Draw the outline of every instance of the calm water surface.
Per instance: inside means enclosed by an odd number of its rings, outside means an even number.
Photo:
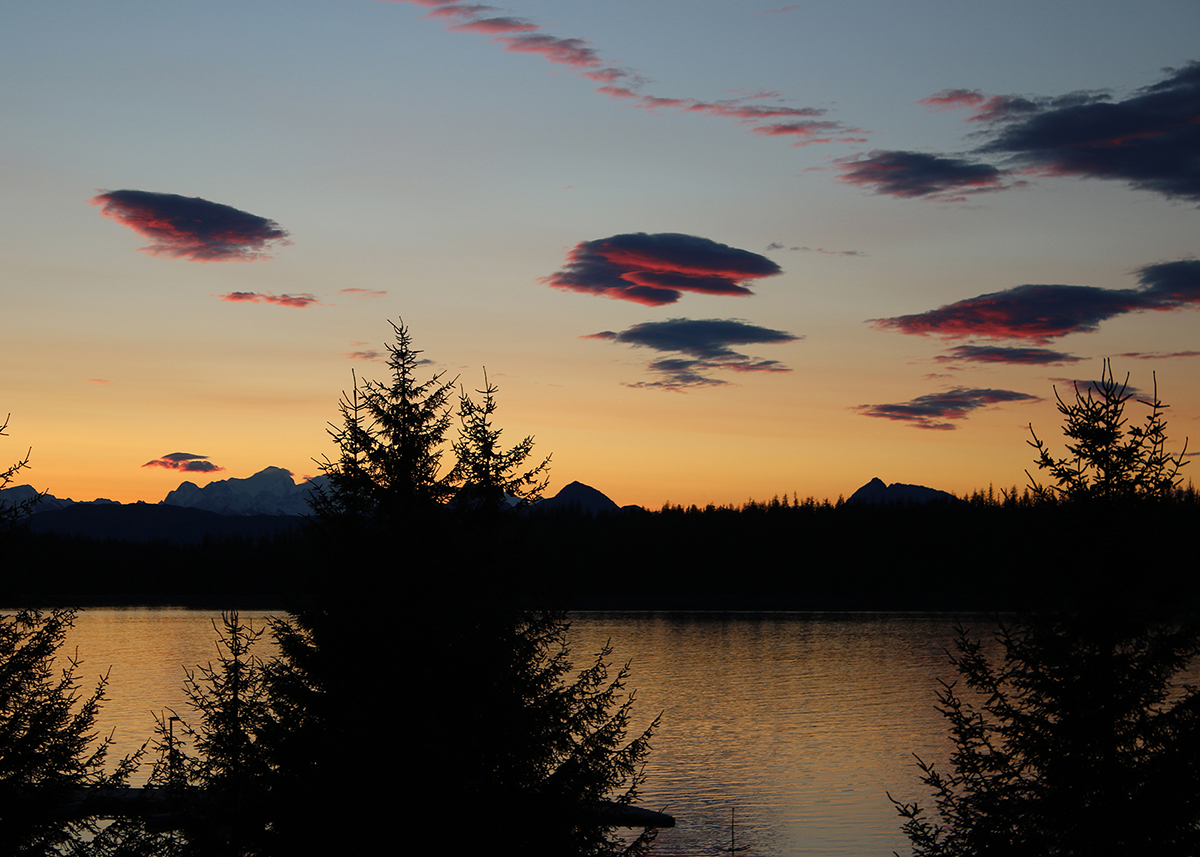
[[[738,853],[747,857],[883,855],[908,852],[886,792],[907,800],[925,798],[911,754],[943,760],[948,752],[943,721],[934,708],[937,678],[952,678],[945,651],[952,638],[953,617],[849,614],[617,614],[573,614],[570,636],[577,667],[611,638],[616,662],[632,661],[628,688],[636,690],[635,728],[642,728],[660,711],[664,717],[654,740],[639,804],[676,815],[678,827],[661,833],[655,851],[664,857],[728,854],[731,809],[735,815]],[[101,731],[115,730],[117,756],[135,749],[153,733],[153,713],[171,707],[188,718],[182,669],[217,661],[213,621],[221,622],[219,613],[170,609],[99,609],[81,611],[66,648],[78,647],[85,685],[111,666],[108,700],[99,717]],[[242,613],[242,619],[264,627],[268,613]],[[981,618],[973,623],[985,635],[992,626]],[[264,635],[261,656],[273,653]]]

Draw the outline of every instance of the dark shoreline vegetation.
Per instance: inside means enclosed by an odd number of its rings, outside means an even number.
[[[1012,499],[981,491],[965,501],[878,505],[778,500],[735,507],[666,507],[655,513],[631,510],[593,515],[564,510],[504,520],[503,539],[483,562],[455,543],[433,551],[427,565],[387,569],[387,557],[363,558],[365,590],[383,595],[397,587],[413,596],[433,577],[452,577],[464,592],[501,585],[527,606],[569,610],[823,610],[1019,611],[1160,600],[1181,609],[1196,609],[1195,546],[1189,534],[1200,531],[1200,497],[1190,489],[1169,502],[1091,506]],[[195,545],[99,540],[45,533],[14,533],[6,547],[4,596],[7,603],[44,606],[163,606],[288,609],[318,594],[328,568],[314,553],[313,534],[293,520],[293,529],[265,539],[211,538]],[[462,524],[446,520],[446,541],[463,537]]]
[[[73,660],[56,681],[54,662],[74,615],[70,609],[0,618],[0,853],[108,855],[252,855],[345,853],[376,844],[401,803],[405,846],[418,854],[446,850],[448,829],[457,853],[641,857],[651,848],[656,829],[618,838],[613,813],[634,804],[658,719],[640,734],[627,734],[634,697],[609,645],[578,664],[567,647],[567,610],[984,612],[1017,616],[998,630],[999,660],[963,633],[953,660],[965,686],[945,684],[938,699],[956,748],[947,771],[921,761],[936,820],[921,803],[893,799],[916,856],[1130,853],[1152,840],[1155,855],[1193,855],[1200,844],[1200,792],[1176,786],[1200,769],[1200,691],[1173,681],[1200,651],[1193,534],[1200,519],[1200,496],[1179,475],[1186,451],[1170,455],[1157,390],[1144,423],[1127,425],[1126,392],[1107,364],[1096,387],[1059,403],[1070,457],[1057,460],[1035,433],[1036,466],[1054,482],[922,503],[876,504],[777,499],[733,507],[630,509],[601,514],[537,509],[550,459],[533,460],[531,436],[507,448],[494,421],[497,388],[486,377],[476,399],[437,376],[417,383],[418,354],[404,325],[394,325],[390,382],[358,381],[339,403],[341,423],[329,426],[339,457],[322,461],[310,517],[264,538],[210,537],[195,545],[104,540],[32,532],[24,525],[31,506],[0,508],[5,603],[16,606],[160,605],[285,610],[269,627],[281,653],[265,663],[253,651],[257,632],[224,613],[217,663],[186,674],[191,711],[179,717],[193,747],[181,748],[162,719],[152,743],[108,773],[92,727],[105,685],[81,697]],[[87,810],[88,795],[107,802],[142,763],[151,765],[150,786],[173,810],[120,812]],[[27,460],[0,474],[2,488]],[[456,412],[458,440],[446,442]]]

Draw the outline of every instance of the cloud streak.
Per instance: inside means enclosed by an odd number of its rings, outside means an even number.
[[[1141,287],[1128,289],[1102,289],[1097,287],[1069,285],[1023,285],[1003,291],[977,296],[922,313],[868,321],[876,328],[914,335],[935,335],[950,339],[970,337],[1021,340],[1044,345],[1057,338],[1073,333],[1096,331],[1103,321],[1132,312],[1149,311],[1169,311],[1200,306],[1200,260],[1181,260],[1142,267],[1136,272]]]
[[[208,473],[224,471],[224,468],[207,460],[208,456],[179,452],[175,452],[147,462],[141,467],[153,467],[190,472],[203,472]]]
[[[275,295],[251,292],[231,292],[226,294],[216,295],[221,301],[240,303],[265,303],[294,308],[304,308],[314,305],[321,305],[320,301],[314,296],[310,294],[288,295]]]
[[[746,283],[783,272],[776,263],[761,255],[700,237],[676,233],[628,233],[580,243],[568,253],[568,263],[559,271],[538,281],[557,289],[601,296],[653,306],[676,303],[685,292],[715,295],[747,296],[754,294]]]
[[[861,405],[851,409],[865,416],[904,422],[916,428],[931,430],[954,430],[958,426],[945,420],[962,420],[974,411],[987,406],[1011,402],[1028,402],[1041,401],[1039,397],[1008,390],[955,388],[949,391],[921,396],[906,402],[886,404]]]
[[[198,197],[134,190],[103,191],[89,202],[100,207],[102,215],[131,229],[153,243],[138,250],[149,255],[203,262],[226,261],[249,261],[266,258],[273,244],[289,245],[288,234],[275,221]]]
[[[797,341],[804,337],[759,326],[737,319],[711,319],[699,320],[675,318],[663,321],[639,323],[621,332],[605,331],[581,337],[587,339],[607,340],[666,353],[684,355],[653,360],[647,368],[658,376],[659,380],[633,383],[626,386],[659,388],[680,391],[695,387],[725,385],[728,381],[706,374],[713,371],[731,371],[737,373],[766,372],[786,372],[792,370],[778,361],[752,357],[734,350],[733,346],[757,344],[779,344]]]
[[[973,362],[995,364],[1022,365],[1053,365],[1078,362],[1084,359],[1065,353],[1040,348],[992,346],[964,345],[953,348],[946,354],[933,358],[940,362]]]
[[[711,101],[689,98],[665,98],[640,92],[647,81],[643,75],[632,69],[615,66],[606,62],[588,40],[581,38],[564,38],[541,32],[541,26],[527,18],[492,14],[503,10],[493,6],[441,0],[390,0],[410,3],[432,10],[424,17],[454,21],[445,28],[453,32],[471,32],[489,35],[508,52],[534,54],[554,64],[568,67],[585,79],[603,84],[595,89],[600,94],[623,101],[630,106],[654,112],[664,109],[731,119],[747,126],[752,134],[789,140],[794,147],[835,141],[864,142],[863,131],[829,119],[819,119],[828,112],[823,109],[761,103],[766,99],[780,100],[779,93],[754,93],[730,99]],[[786,7],[775,11],[782,12],[799,7]],[[789,121],[766,123],[773,119],[785,119]]]

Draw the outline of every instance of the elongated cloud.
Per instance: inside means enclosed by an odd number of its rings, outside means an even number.
[[[940,362],[967,362],[994,363],[1016,365],[1053,365],[1078,362],[1083,359],[1066,353],[1037,348],[993,346],[964,345],[952,348],[947,354],[933,358]]]
[[[607,63],[588,40],[581,38],[564,38],[542,32],[539,24],[526,18],[497,13],[503,11],[495,6],[440,0],[390,0],[394,2],[408,2],[431,10],[423,17],[450,21],[446,28],[454,32],[470,32],[490,35],[509,52],[535,54],[552,63],[573,69],[580,77],[603,84],[595,89],[598,93],[623,101],[630,106],[653,111],[666,108],[689,113],[732,119],[746,126],[752,134],[789,140],[795,147],[836,141],[864,142],[863,131],[829,119],[816,119],[827,112],[823,109],[763,103],[765,99],[782,100],[777,92],[751,92],[729,99],[710,101],[691,98],[665,98],[640,92],[648,80],[637,71]],[[785,119],[790,121],[760,124],[773,119]]]
[[[766,257],[700,237],[674,233],[629,233],[580,243],[568,253],[568,262],[561,270],[538,281],[557,289],[597,295],[654,306],[677,302],[685,291],[716,295],[752,295],[746,282],[782,273],[780,266]]]
[[[360,288],[345,288],[339,290],[338,294],[343,294],[357,299],[364,300],[375,299],[384,297],[389,293],[385,290],[372,290]]]
[[[505,16],[500,17],[484,18],[469,21],[448,27],[448,30],[456,32],[475,32],[488,34],[519,33],[532,32],[538,30],[538,26],[524,19]]]
[[[1182,260],[1145,266],[1138,270],[1139,289],[1102,289],[1097,287],[1069,285],[1025,285],[964,300],[922,313],[869,321],[875,328],[915,335],[936,335],[948,338],[983,337],[995,339],[1025,340],[1039,345],[1072,333],[1095,331],[1103,321],[1126,313],[1151,310],[1167,311],[1200,306],[1200,260]]]
[[[733,346],[756,344],[777,344],[797,341],[803,337],[759,326],[737,319],[715,319],[697,320],[677,318],[664,321],[640,323],[620,332],[606,331],[588,335],[581,338],[606,340],[667,353],[685,355],[656,360],[648,364],[648,370],[660,376],[660,380],[628,384],[634,387],[654,387],[676,390],[692,387],[724,385],[727,381],[705,374],[712,371],[722,370],[740,373],[755,372],[787,372],[791,369],[778,361],[751,357],[734,350]]]
[[[968,195],[1003,190],[1011,186],[1007,172],[989,164],[910,151],[876,151],[867,154],[836,160],[842,182],[871,189],[877,194],[909,198],[927,198],[945,201],[956,201]]]
[[[246,303],[265,303],[294,308],[304,308],[314,305],[320,305],[320,301],[314,296],[310,294],[290,295],[277,295],[249,292],[232,292],[218,296],[222,301]]]
[[[265,258],[272,244],[290,244],[287,233],[275,221],[201,198],[134,190],[104,191],[91,200],[91,204],[102,207],[102,215],[124,225],[153,242],[139,251],[150,255],[204,262],[221,261],[249,261]]]
[[[1149,360],[1168,359],[1200,356],[1200,351],[1181,351],[1179,352],[1129,352],[1116,355],[1116,357],[1143,360]]]
[[[852,409],[863,415],[908,423],[913,427],[932,430],[955,430],[957,426],[945,420],[962,420],[972,412],[985,406],[1009,402],[1040,401],[1039,397],[1007,390],[955,388],[949,391],[916,397],[908,402],[888,404],[860,405]]]
[[[208,456],[179,452],[175,452],[147,462],[141,467],[154,467],[191,472],[219,472],[225,469],[207,460]]]

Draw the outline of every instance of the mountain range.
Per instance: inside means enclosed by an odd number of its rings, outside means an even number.
[[[308,500],[313,490],[326,483],[323,475],[297,484],[291,472],[283,468],[270,466],[247,478],[216,479],[202,487],[185,480],[158,504],[143,503],[121,504],[111,500],[76,501],[43,494],[34,506],[30,526],[34,531],[141,542],[158,539],[182,543],[196,543],[207,537],[264,537],[293,529],[312,511]],[[534,512],[574,511],[594,515],[641,507],[620,507],[598,489],[573,481],[552,496],[533,505]],[[897,483],[887,485],[876,477],[851,495],[849,503],[927,502],[933,500],[955,499],[952,494],[920,486]],[[38,492],[28,484],[0,490],[0,506],[19,503],[38,497]]]

